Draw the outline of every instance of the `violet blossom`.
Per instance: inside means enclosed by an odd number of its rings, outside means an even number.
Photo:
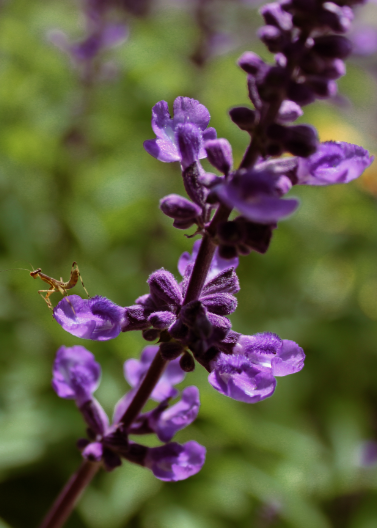
[[[303,349],[294,342],[289,340],[283,340],[275,334],[269,333],[263,333],[252,336],[241,335],[238,339],[231,354],[222,353],[213,359],[210,365],[211,372],[208,378],[209,383],[220,393],[237,400],[252,403],[260,401],[272,395],[276,386],[275,376],[284,376],[298,372],[303,369],[305,356]]]
[[[353,144],[342,142],[329,141],[322,143],[316,153],[305,159],[301,158],[298,159],[298,165],[296,174],[299,184],[319,186],[343,183],[347,183],[359,177],[362,173],[372,162],[374,157],[369,155],[368,151],[359,146]]]
[[[189,441],[182,445],[175,443],[170,443],[160,447],[149,448],[145,460],[145,466],[149,468],[158,479],[165,481],[176,481],[183,480],[199,472],[205,462],[206,448],[194,441]]]
[[[207,128],[210,119],[210,115],[208,111],[204,106],[194,99],[186,97],[179,97],[175,99],[173,107],[174,111],[173,119],[169,114],[168,105],[165,101],[161,101],[154,106],[152,110],[152,128],[158,139],[148,140],[144,142],[144,149],[151,155],[160,161],[167,162],[180,161],[184,169],[198,160],[206,157],[206,152],[203,145],[203,140],[212,139],[216,137],[216,133],[214,128]]]
[[[112,339],[118,336],[124,323],[125,312],[124,309],[104,297],[98,296],[88,299],[83,299],[76,295],[71,295],[62,299],[54,309],[53,314],[56,321],[69,333],[83,339],[88,339],[102,341]]]
[[[101,370],[92,353],[81,346],[62,347],[58,350],[53,369],[53,388],[60,397],[75,400],[89,428],[88,432],[90,440],[84,438],[79,440],[78,445],[85,459],[95,462],[102,462],[106,470],[110,471],[119,466],[123,458],[150,468],[158,479],[170,481],[181,480],[197,473],[205,462],[205,448],[193,441],[182,445],[175,443],[168,443],[178,431],[192,423],[197,416],[200,404],[198,388],[194,387],[187,387],[183,390],[181,399],[169,408],[169,400],[179,393],[172,386],[181,381],[185,374],[174,361],[170,362],[163,376],[155,388],[150,398],[163,402],[152,411],[139,415],[129,430],[125,430],[122,424],[122,416],[138,388],[149,365],[158,351],[158,347],[148,347],[144,350],[140,363],[135,365],[136,359],[125,363],[125,373],[127,378],[135,388],[125,395],[115,408],[113,423],[110,427],[108,417],[101,406],[91,395],[98,388]],[[128,441],[128,434],[147,434],[154,432],[165,445],[158,448],[148,448]]]

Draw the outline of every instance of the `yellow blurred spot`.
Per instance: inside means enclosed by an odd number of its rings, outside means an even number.
[[[363,285],[359,292],[358,299],[359,305],[362,310],[366,316],[373,320],[377,320],[377,279],[371,279]]]

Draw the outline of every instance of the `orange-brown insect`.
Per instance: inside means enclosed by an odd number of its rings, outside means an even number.
[[[90,297],[84,285],[77,263],[73,262],[69,281],[64,282],[62,278],[59,280],[53,278],[41,272],[43,271],[39,268],[30,272],[30,276],[35,279],[38,277],[43,281],[50,285],[50,288],[47,290],[39,290],[38,293],[44,300],[50,309],[53,311],[53,307],[49,298],[54,292],[59,291],[63,297],[66,294],[68,290],[73,288],[77,283],[79,278],[88,297]]]

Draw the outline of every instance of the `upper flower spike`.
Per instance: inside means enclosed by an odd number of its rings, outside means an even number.
[[[180,161],[184,169],[194,162],[207,156],[203,143],[206,140],[217,138],[215,128],[207,128],[210,118],[210,114],[204,105],[200,104],[197,100],[186,97],[178,97],[174,102],[174,116],[172,119],[169,113],[168,104],[164,101],[159,102],[152,108],[152,128],[158,139],[148,140],[144,142],[144,148],[151,155],[160,161],[167,162]]]

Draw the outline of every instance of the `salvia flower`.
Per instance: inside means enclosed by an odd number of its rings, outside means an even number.
[[[295,342],[288,340],[283,340],[274,333],[262,333],[251,336],[238,336],[231,354],[220,353],[210,363],[210,374],[208,378],[209,383],[219,392],[231,398],[249,403],[254,403],[262,400],[272,395],[276,386],[275,376],[284,376],[298,372],[303,369],[305,356],[304,352]]]
[[[268,170],[262,170],[241,170],[234,174],[233,178],[229,182],[219,185],[215,190],[220,201],[229,207],[238,209],[244,217],[253,222],[263,224],[272,224],[292,214],[298,207],[298,200],[294,199],[282,199],[281,196],[286,190],[286,181],[289,179],[282,177],[277,177]]]
[[[206,448],[194,441],[189,441],[182,445],[175,443],[170,443],[160,447],[149,448],[144,462],[145,466],[149,468],[158,479],[165,481],[176,481],[183,480],[199,472],[205,462]]]
[[[302,184],[318,186],[328,185],[342,183],[347,183],[359,177],[363,172],[372,162],[374,158],[369,155],[368,151],[359,146],[353,144],[342,142],[329,141],[322,143],[316,153],[305,159],[300,158],[298,161],[297,175],[298,183]]]
[[[62,299],[55,308],[53,314],[56,321],[69,333],[79,338],[103,341],[112,339],[118,336],[125,321],[125,310],[106,298],[98,296],[88,299],[83,299],[75,294]]]
[[[95,360],[93,354],[81,346],[66,347],[62,345],[57,352],[53,367],[53,378],[52,385],[59,397],[67,399],[75,399],[80,404],[84,403],[92,398],[92,394],[99,386],[101,371],[99,364]]]
[[[147,347],[144,351],[140,362],[129,360],[125,365],[125,375],[134,388],[116,405],[113,423],[110,427],[106,413],[92,395],[98,386],[101,370],[92,353],[80,346],[62,347],[58,350],[53,369],[53,388],[61,398],[74,399],[81,412],[88,427],[87,431],[90,439],[80,439],[77,444],[85,459],[95,462],[102,462],[106,470],[110,471],[119,466],[123,458],[151,469],[157,478],[168,481],[182,480],[197,473],[205,462],[205,448],[194,442],[189,442],[183,445],[176,443],[168,443],[178,431],[186,427],[194,421],[198,414],[200,403],[198,390],[195,386],[185,388],[179,401],[169,408],[169,400],[178,393],[172,385],[181,382],[185,374],[176,362],[170,362],[162,378],[155,388],[151,398],[161,402],[154,410],[138,416],[128,431],[121,422],[123,415],[141,383],[145,372],[158,351],[158,347]],[[165,445],[158,448],[149,448],[128,441],[128,434],[147,434],[154,433]]]
[[[216,138],[216,131],[212,128],[207,128],[210,120],[210,115],[207,109],[201,104],[197,100],[186,97],[178,97],[174,102],[173,108],[175,113],[172,119],[169,113],[168,105],[165,101],[161,101],[154,106],[152,110],[152,128],[158,139],[144,141],[144,149],[151,155],[160,161],[167,162],[180,161],[184,169],[196,161],[207,156],[202,141]]]

